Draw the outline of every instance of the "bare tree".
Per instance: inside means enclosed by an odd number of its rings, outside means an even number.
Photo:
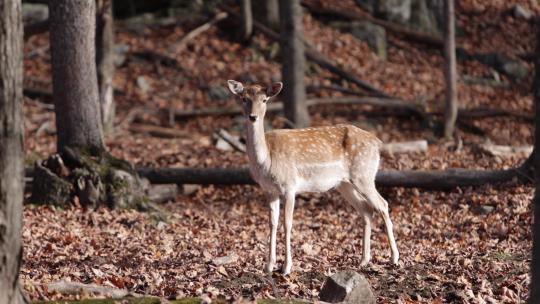
[[[115,113],[115,106],[113,94],[114,60],[114,34],[112,0],[97,0],[96,29],[96,60],[98,83],[101,116],[104,133],[112,132]]]
[[[22,46],[23,32],[20,1],[14,0],[2,0],[0,4],[0,303],[12,304],[25,302],[19,287],[19,271],[22,254],[21,238],[23,187],[23,130],[22,107],[22,54],[23,50]]]
[[[249,40],[253,32],[253,16],[252,11],[251,0],[241,0],[242,25],[241,30],[241,40],[245,40],[243,41]]]
[[[283,94],[284,104],[284,111],[286,118],[293,122],[298,127],[302,127],[309,126],[310,120],[306,102],[306,90],[304,81],[305,75],[305,49],[303,37],[302,9],[299,0],[280,0],[279,4],[281,23],[280,21],[281,35],[282,65],[282,77],[284,84]]]
[[[50,17],[50,39],[53,74],[53,96],[55,104],[56,122],[58,135],[57,144],[58,151],[63,151],[65,147],[73,147],[96,150],[103,150],[104,148],[97,80],[95,53],[96,1],[76,0],[49,1]]]
[[[453,135],[457,118],[458,111],[457,88],[456,52],[455,49],[455,23],[454,0],[444,1],[444,8],[446,21],[445,24],[445,73],[446,85],[445,104],[444,127],[444,137],[447,139],[451,139]]]
[[[532,304],[540,303],[540,54],[540,19],[536,19],[537,28],[536,31],[536,57],[534,62],[535,68],[535,72],[533,90],[535,109],[535,137],[534,150],[531,157],[535,174],[535,195],[533,201],[533,244],[531,270],[532,274],[529,299],[529,303]]]

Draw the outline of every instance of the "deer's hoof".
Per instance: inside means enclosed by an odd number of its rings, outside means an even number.
[[[267,263],[265,267],[265,272],[268,273],[272,273],[274,269],[275,263]]]
[[[369,263],[370,261],[370,257],[364,257],[366,258],[362,258],[360,265],[362,267],[366,267]]]
[[[282,268],[282,272],[281,272],[283,276],[286,276],[290,274],[292,270],[292,264],[284,264]]]

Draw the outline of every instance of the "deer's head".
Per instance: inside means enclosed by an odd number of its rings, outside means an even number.
[[[242,83],[234,80],[228,80],[228,87],[231,92],[238,97],[239,102],[243,110],[244,115],[250,122],[254,123],[260,119],[263,119],[266,111],[266,105],[269,100],[280,92],[283,86],[282,82],[276,82],[267,88],[257,84],[244,86]]]

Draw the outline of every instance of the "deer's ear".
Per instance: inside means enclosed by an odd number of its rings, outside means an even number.
[[[273,83],[267,90],[266,94],[268,98],[274,97],[275,96],[279,94],[283,87],[283,83],[281,82],[275,82],[277,83]]]
[[[229,89],[233,94],[237,95],[241,94],[244,90],[244,87],[242,83],[234,80],[228,80],[228,87]]]

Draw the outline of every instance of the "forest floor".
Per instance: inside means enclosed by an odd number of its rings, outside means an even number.
[[[161,220],[143,212],[105,209],[90,211],[75,207],[63,210],[45,206],[26,205],[24,212],[22,283],[32,300],[60,299],[61,295],[47,291],[46,283],[64,280],[123,288],[139,293],[170,299],[193,296],[224,297],[228,299],[293,298],[316,300],[325,277],[341,269],[354,269],[366,275],[381,303],[515,303],[524,301],[528,292],[531,237],[533,186],[510,183],[503,185],[461,188],[446,192],[396,188],[381,189],[382,195],[388,200],[401,258],[398,268],[389,264],[390,252],[380,217],[375,218],[372,246],[372,264],[361,270],[362,219],[335,193],[299,196],[295,212],[293,235],[294,272],[286,278],[278,274],[267,276],[263,272],[269,231],[264,193],[256,186],[203,186],[162,205],[171,214],[167,220]],[[165,139],[130,131],[129,122],[121,123],[136,109],[197,109],[234,106],[235,101],[224,92],[226,79],[267,83],[280,78],[280,66],[275,56],[276,44],[257,32],[248,45],[235,42],[231,33],[236,29],[226,22],[204,33],[180,50],[170,47],[194,27],[193,23],[137,28],[117,27],[117,42],[128,50],[115,76],[118,128],[107,139],[108,150],[138,166],[165,167],[236,167],[245,165],[248,159],[242,152],[217,150],[213,133],[220,128],[241,136],[242,117],[230,116],[202,116],[176,121],[173,127],[190,135],[184,138]],[[493,157],[476,148],[487,140],[497,144],[517,146],[533,144],[533,124],[513,117],[495,117],[466,121],[477,129],[476,135],[460,128],[458,135],[464,145],[456,150],[442,144],[434,132],[411,117],[395,117],[375,107],[339,105],[310,107],[313,126],[350,122],[374,133],[385,142],[425,139],[430,143],[427,153],[383,155],[381,167],[386,169],[509,168],[523,162],[527,156]],[[411,101],[422,101],[431,112],[443,108],[443,58],[440,51],[389,34],[388,58],[384,60],[377,57],[366,44],[306,13],[304,20],[306,39],[322,53],[387,93]],[[513,58],[535,50],[535,28],[531,22],[513,17],[508,12],[516,2],[538,14],[540,9],[529,1],[466,1],[459,1],[457,23],[463,32],[456,40],[467,50],[478,52],[499,52]],[[525,62],[530,74],[517,82],[476,61],[459,61],[458,75],[500,80],[501,86],[470,84],[460,79],[458,84],[460,107],[466,109],[484,107],[533,113],[531,90],[533,65]],[[29,165],[55,151],[54,113],[35,101],[25,98],[26,158]],[[30,38],[25,44],[25,83],[51,84],[50,56],[47,33]],[[306,83],[312,86],[336,84],[355,89],[314,65],[309,65]],[[135,122],[170,127],[167,117],[142,111]],[[165,64],[138,55],[152,51],[175,58],[180,65]],[[272,128],[283,127],[284,121],[276,114],[268,114],[267,119]],[[224,256],[234,257],[231,264],[216,266],[211,260]],[[335,2],[344,9],[357,10],[353,0]],[[283,235],[280,230],[277,261],[282,262]],[[337,92],[319,91],[312,96],[340,96]]]

